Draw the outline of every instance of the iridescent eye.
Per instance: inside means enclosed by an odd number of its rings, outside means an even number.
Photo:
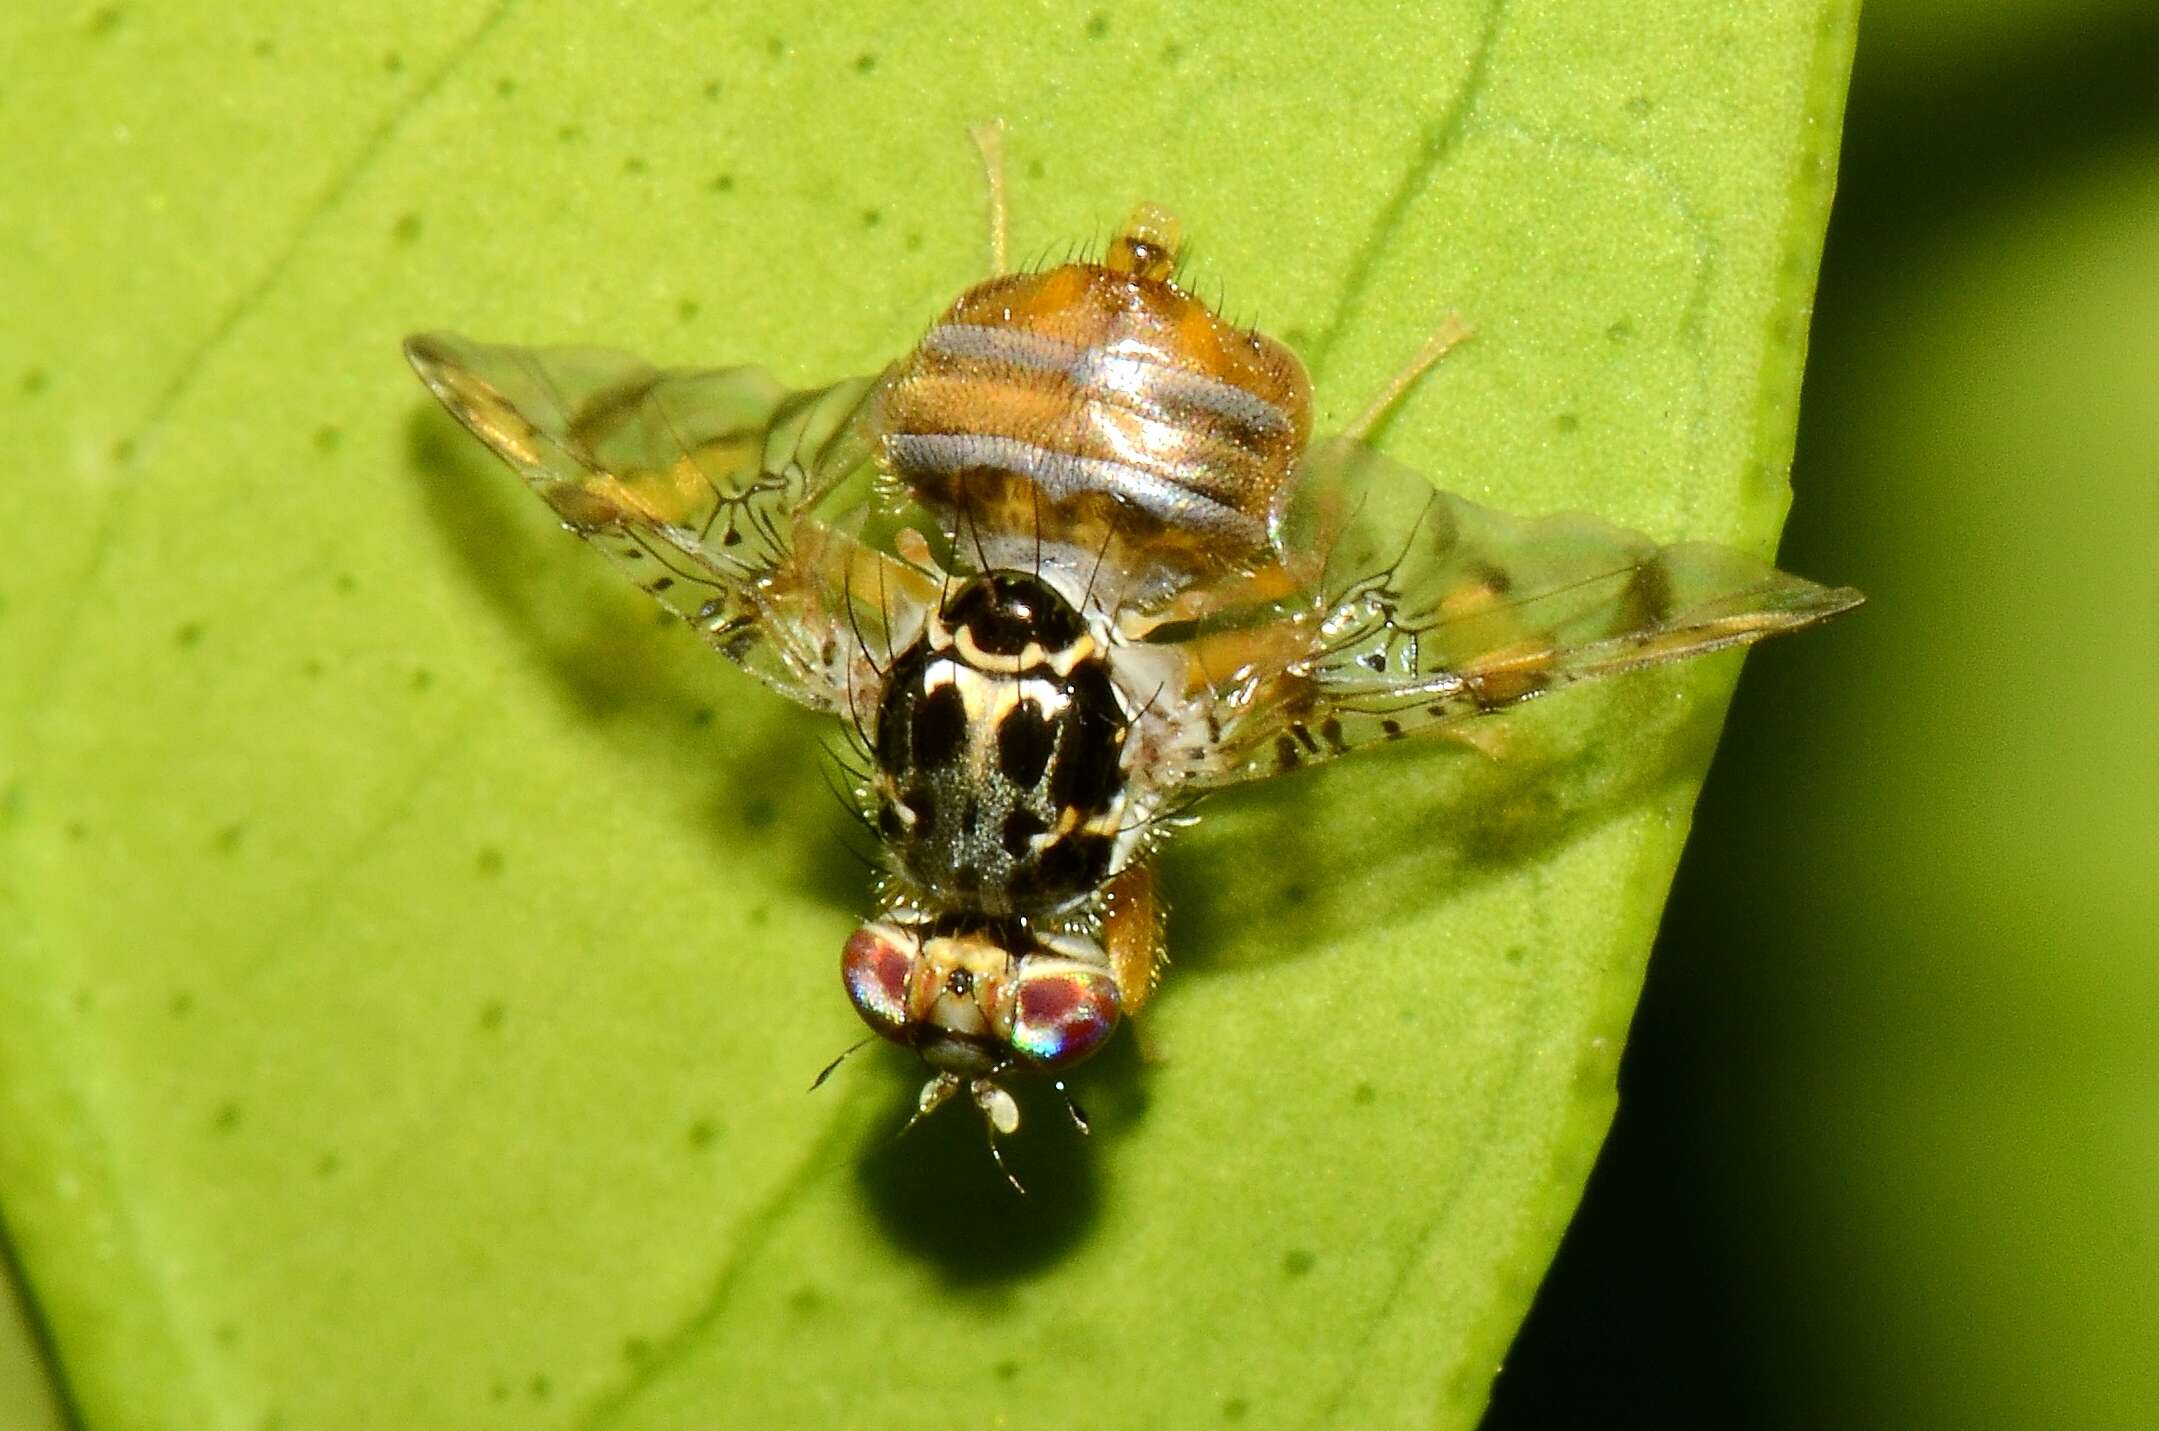
[[[1036,1065],[1054,1069],[1074,1065],[1095,1051],[1116,1027],[1121,1007],[1115,983],[1107,973],[1093,968],[1068,966],[1023,970],[1012,992],[1013,1015],[1009,1041],[1014,1049]]]
[[[920,946],[914,935],[893,924],[873,923],[862,926],[849,938],[842,954],[842,973],[847,992],[860,1017],[878,1034],[902,1044],[910,1042],[909,988]]]

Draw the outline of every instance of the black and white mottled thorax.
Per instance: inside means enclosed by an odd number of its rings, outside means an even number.
[[[1124,863],[1152,813],[1144,782],[1135,783],[1129,765],[1135,730],[1151,703],[1121,682],[1116,642],[1041,574],[1000,569],[967,577],[931,615],[919,640],[895,657],[885,677],[873,734],[875,817],[903,887],[931,908],[958,905],[997,915],[1050,913],[1087,897]]]

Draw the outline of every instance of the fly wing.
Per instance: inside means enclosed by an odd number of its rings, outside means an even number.
[[[1258,778],[1373,744],[1498,711],[1559,688],[1744,644],[1814,624],[1860,604],[1857,590],[1819,586],[1730,548],[1696,542],[1668,545],[1580,513],[1523,520],[1435,490],[1424,477],[1355,442],[1337,438],[1308,452],[1297,498],[1276,522],[1281,547],[1321,554],[1310,601],[1293,620],[1301,638],[1272,666],[1244,670],[1221,694],[1230,711],[1216,755],[1196,781],[1204,787]]]
[[[781,692],[817,710],[841,710],[910,635],[934,589],[919,572],[857,540],[862,501],[841,501],[843,486],[868,488],[867,477],[878,378],[857,378],[816,390],[788,391],[760,369],[662,370],[624,354],[599,349],[501,347],[438,332],[408,338],[405,353],[426,385],[454,416],[509,464],[574,532],[602,550],[638,585],[701,632],[710,643]]]

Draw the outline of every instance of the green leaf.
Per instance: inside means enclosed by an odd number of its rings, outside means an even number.
[[[1016,252],[1063,254],[1148,197],[1178,210],[1231,314],[1284,335],[1314,366],[1323,431],[1355,411],[1452,306],[1479,329],[1390,426],[1384,445],[1455,491],[1523,511],[1582,506],[1658,534],[1773,546],[1850,40],[1850,3],[1249,6],[1240,16],[1154,4],[1013,15],[855,3],[797,20],[681,4],[610,12],[408,0],[358,8],[178,5],[7,17],[5,188],[0,283],[21,308],[0,336],[0,391],[17,459],[0,493],[0,1094],[0,1202],[73,1400],[90,1426],[500,1426],[1306,1424],[1470,1424],[1594,1159],[1642,963],[1736,665],[1727,658],[1526,710],[1489,757],[1436,744],[1222,799],[1167,861],[1175,967],[1148,1026],[1082,1077],[1097,1134],[1083,1145],[1042,1098],[1010,1154],[1033,1196],[1009,1195],[962,1116],[892,1141],[918,1074],[878,1048],[808,1097],[808,1076],[856,1035],[834,964],[868,889],[836,839],[813,726],[650,613],[434,411],[397,358],[405,331],[446,326],[507,340],[604,342],[670,361],[761,361],[792,382],[874,370],[983,269],[982,191],[966,124],[1007,118]]]

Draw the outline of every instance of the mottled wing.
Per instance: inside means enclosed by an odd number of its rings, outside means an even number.
[[[497,347],[445,333],[408,338],[405,352],[422,379],[453,415],[532,485],[568,528],[602,550],[646,591],[698,629],[712,644],[780,691],[816,709],[839,709],[919,616],[926,588],[918,572],[863,546],[850,533],[847,512],[821,513],[837,490],[868,470],[876,378],[853,379],[819,390],[788,391],[759,369],[659,370],[631,356],[599,349]]]
[[[1225,693],[1232,709],[1217,755],[1196,782],[1208,787],[1256,778],[1511,706],[1561,687],[1723,649],[1811,625],[1859,604],[1858,591],[1816,585],[1740,552],[1708,543],[1664,544],[1583,514],[1521,519],[1434,490],[1425,478],[1350,440],[1317,444],[1307,456],[1299,499],[1277,522],[1282,546],[1323,553],[1316,598],[1296,625],[1303,633],[1274,666],[1244,671]]]

